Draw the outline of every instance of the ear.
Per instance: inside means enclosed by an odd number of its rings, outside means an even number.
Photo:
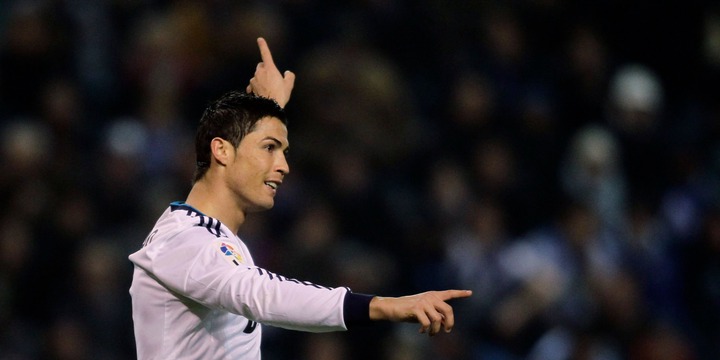
[[[210,141],[211,152],[213,159],[219,164],[224,166],[228,164],[233,153],[234,153],[234,149],[231,143],[221,138],[215,137]]]

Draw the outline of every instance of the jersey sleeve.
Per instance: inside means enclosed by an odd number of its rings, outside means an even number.
[[[175,239],[164,244],[164,249],[155,252],[152,256],[152,272],[156,278],[171,290],[210,308],[231,312],[261,323],[289,329],[316,332],[347,330],[349,325],[369,323],[369,303],[371,296],[351,293],[346,287],[331,288],[279,275],[250,264],[242,258],[242,253],[218,239],[209,238],[203,228],[194,228],[185,231]]]

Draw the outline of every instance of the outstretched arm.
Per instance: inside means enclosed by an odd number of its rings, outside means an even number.
[[[271,52],[264,38],[258,38],[257,42],[260,50],[261,60],[258,64],[254,75],[246,89],[247,93],[253,93],[257,95],[273,99],[282,107],[284,108],[289,101],[295,80],[295,74],[290,71],[286,71],[282,75],[273,61]]]
[[[385,320],[403,322],[415,322],[421,324],[420,333],[427,333],[431,336],[437,334],[443,327],[446,332],[450,332],[454,325],[454,316],[452,307],[446,301],[456,298],[464,298],[472,295],[471,290],[447,290],[443,291],[431,291],[414,295],[399,297],[374,297],[370,302],[370,320]]]

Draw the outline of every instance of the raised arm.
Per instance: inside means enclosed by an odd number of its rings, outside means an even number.
[[[450,332],[454,326],[454,315],[452,307],[447,303],[448,299],[463,298],[471,296],[472,292],[468,290],[446,290],[444,291],[431,291],[414,295],[399,297],[374,297],[370,302],[370,320],[385,320],[403,322],[415,322],[421,324],[420,333],[427,333],[431,336],[437,334],[443,327],[446,332]]]
[[[257,66],[254,76],[250,81],[246,89],[247,93],[253,93],[257,95],[273,99],[278,102],[279,105],[284,108],[289,101],[295,80],[295,74],[290,71],[286,71],[282,75],[273,61],[271,52],[264,38],[258,38],[257,41],[261,57],[261,61]]]

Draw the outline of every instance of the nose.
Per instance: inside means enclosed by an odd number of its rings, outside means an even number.
[[[280,173],[280,174],[284,176],[290,173],[289,165],[286,158],[285,154],[281,153],[277,166],[276,171]]]

